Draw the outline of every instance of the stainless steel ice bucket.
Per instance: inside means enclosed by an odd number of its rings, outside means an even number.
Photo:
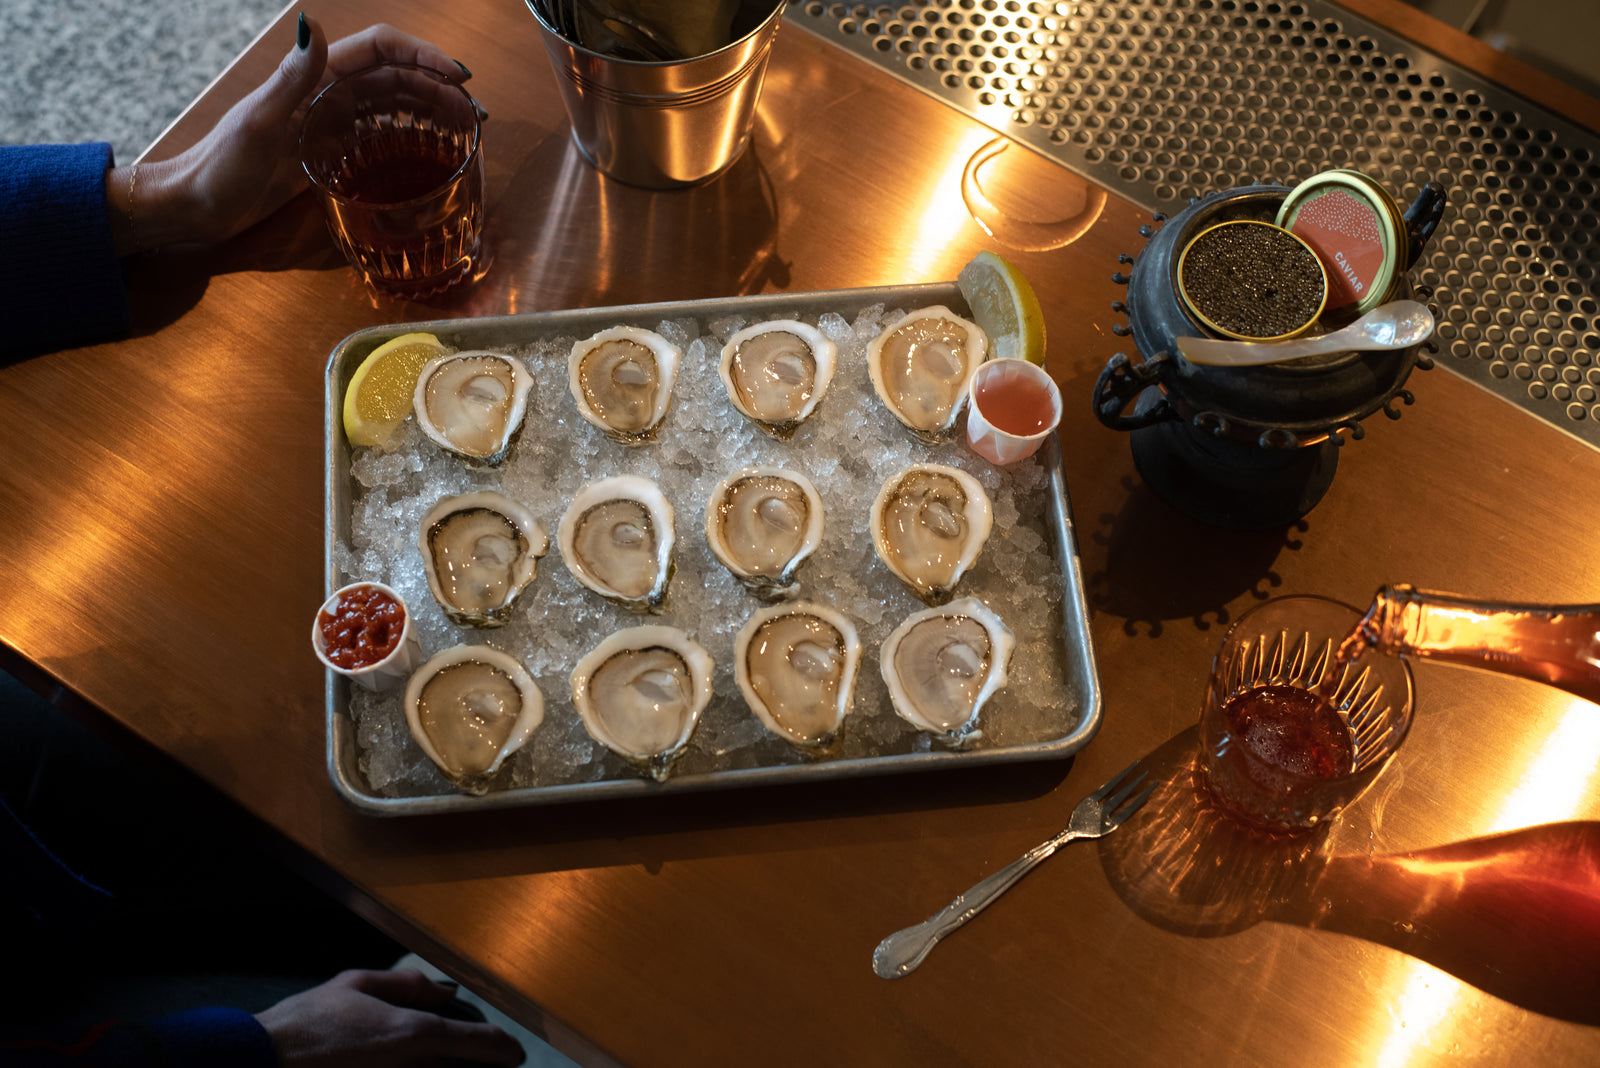
[[[772,44],[782,19],[784,3],[742,4],[743,25],[749,25],[753,6],[755,27],[717,51],[679,61],[645,62],[602,55],[566,39],[546,21],[541,0],[526,0],[554,69],[579,149],[600,172],[623,183],[655,189],[677,188],[702,183],[725,171],[739,156],[747,144]]]

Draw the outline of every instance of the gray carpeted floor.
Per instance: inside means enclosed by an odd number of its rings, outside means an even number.
[[[0,3],[0,145],[52,142],[111,141],[118,162],[128,162],[142,152],[284,7],[284,0],[5,0]]]

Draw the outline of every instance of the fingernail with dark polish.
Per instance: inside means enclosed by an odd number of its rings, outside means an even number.
[[[436,985],[442,986],[454,991],[459,989],[459,983],[449,979],[440,978],[435,981]]]
[[[299,14],[297,29],[297,46],[300,50],[304,50],[308,48],[311,41],[311,31],[305,15],[303,12]]]
[[[467,80],[473,77],[472,71],[464,64],[459,61],[460,60],[451,60],[458,66]]]

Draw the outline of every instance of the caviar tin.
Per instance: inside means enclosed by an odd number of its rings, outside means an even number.
[[[1178,292],[1186,308],[1210,330],[1227,338],[1249,341],[1271,341],[1297,337],[1315,324],[1327,302],[1329,276],[1320,257],[1306,242],[1284,227],[1257,220],[1231,220],[1204,229],[1188,242],[1180,254],[1176,274]],[[1233,306],[1243,302],[1250,316],[1272,325],[1264,333],[1245,330],[1244,312]]]
[[[1362,315],[1392,298],[1406,266],[1407,227],[1398,204],[1382,185],[1358,171],[1337,168],[1306,179],[1285,196],[1275,221],[1304,241],[1322,261],[1328,280],[1327,309],[1342,318]]]

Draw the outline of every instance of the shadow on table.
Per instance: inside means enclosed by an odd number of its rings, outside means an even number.
[[[1200,522],[1167,505],[1143,482],[1125,479],[1125,502],[1118,513],[1102,513],[1092,524],[1080,516],[1080,535],[1088,540],[1096,558],[1104,553],[1104,565],[1086,573],[1086,595],[1094,611],[1125,619],[1124,631],[1131,636],[1142,630],[1150,637],[1160,637],[1168,622],[1184,621],[1202,631],[1214,626],[1224,630],[1232,621],[1226,606],[1244,593],[1261,602],[1273,597],[1284,580],[1272,566],[1282,552],[1298,550],[1309,525],[1304,519],[1283,527],[1257,531],[1233,531]]]
[[[462,862],[447,869],[466,879],[533,874],[537,872],[637,865],[653,873],[672,862],[704,856],[752,855],[817,848],[837,849],[899,840],[901,831],[874,818],[906,812],[919,821],[930,812],[939,812],[947,827],[980,835],[992,824],[994,807],[1031,801],[1055,792],[1074,764],[1070,758],[967,768],[950,768],[857,778],[599,800],[482,812],[411,816],[401,819],[363,819],[362,838],[377,853],[393,856],[456,856]]]
[[[1164,929],[1199,938],[1239,932],[1264,920],[1351,935],[1407,953],[1489,993],[1537,1012],[1588,1025],[1600,1020],[1600,821],[1578,821],[1543,825],[1403,854],[1327,855],[1325,835],[1273,836],[1241,825],[1219,809],[1196,779],[1198,728],[1192,728],[1163,745],[1145,761],[1158,787],[1144,810],[1100,846],[1101,860],[1114,890],[1138,915]]]

